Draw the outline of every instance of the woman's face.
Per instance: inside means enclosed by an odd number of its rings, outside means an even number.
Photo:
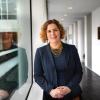
[[[13,34],[14,33],[9,33],[7,32],[3,34],[3,39],[2,37],[3,41],[3,47],[4,49],[8,49],[12,46]]]
[[[52,43],[58,43],[60,40],[60,31],[56,24],[49,24],[47,27],[47,37],[49,42]]]

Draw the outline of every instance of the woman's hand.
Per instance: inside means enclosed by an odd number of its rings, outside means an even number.
[[[54,98],[63,98],[64,96],[65,95],[71,92],[71,89],[69,87],[65,86],[60,86],[56,88],[51,90],[50,93],[50,95]]]
[[[6,90],[0,89],[0,100],[6,99],[9,95],[9,94]]]
[[[64,94],[63,96],[60,90],[61,89],[56,88],[57,89],[52,89],[50,92],[51,97],[54,98],[63,98],[64,96]]]
[[[65,86],[60,86],[56,88],[59,89],[62,95],[65,95],[71,92],[71,89],[69,87]]]

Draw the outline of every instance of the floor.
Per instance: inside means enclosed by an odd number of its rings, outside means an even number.
[[[84,67],[83,70],[83,78],[81,82],[81,86],[83,91],[82,96],[83,99],[81,100],[100,100],[100,76],[98,76],[98,75],[87,68]]]
[[[83,78],[80,85],[81,85],[83,91],[82,96],[82,100],[100,100],[100,76],[99,76],[87,68],[85,66],[83,69]],[[34,84],[29,95],[29,96],[28,100],[33,100],[34,97],[36,100],[42,100],[42,91],[39,86],[35,83]]]
[[[43,91],[42,90],[37,84],[37,83],[34,82],[32,87],[31,90],[31,91],[29,95],[27,100],[42,100],[42,95]]]

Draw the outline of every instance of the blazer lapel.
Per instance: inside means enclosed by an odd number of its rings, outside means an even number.
[[[52,54],[50,48],[49,43],[47,46],[47,54],[51,63],[53,67],[55,66]]]
[[[52,78],[54,79],[52,80],[54,83],[56,85],[57,84],[57,72],[56,72],[55,63],[54,63],[53,56],[52,56],[51,50],[50,50],[50,45],[49,44],[47,45],[47,55],[49,60],[50,60],[51,63],[50,63],[51,67],[53,67],[53,68],[51,68]],[[52,70],[52,69],[54,69]],[[55,80],[55,81],[54,81]]]
[[[63,45],[65,55],[66,65],[67,66],[68,66],[69,56],[69,51],[70,53],[68,46],[66,44],[62,43]]]

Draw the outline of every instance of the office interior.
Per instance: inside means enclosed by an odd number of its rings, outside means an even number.
[[[41,42],[39,35],[40,30],[41,26],[46,20],[51,19],[55,19],[59,20],[64,27],[64,28],[66,32],[64,39],[62,41],[66,43],[72,44],[76,46],[83,66],[83,78],[80,84],[83,90],[82,96],[84,100],[100,100],[100,94],[99,96],[100,86],[99,84],[100,80],[100,60],[99,62],[100,54],[100,0],[0,0],[0,59],[4,56],[8,54],[12,53],[16,51],[19,53],[15,56],[5,61],[0,60],[0,69],[1,67],[0,74],[0,79],[8,72],[10,73],[13,67],[14,68],[20,62],[18,72],[19,70],[18,78],[19,76],[19,82],[17,88],[13,90],[13,91],[10,96],[10,100],[31,100],[35,98],[37,100],[42,100],[42,94],[43,90],[35,83],[33,75],[34,69],[34,65],[33,67],[35,53],[37,48],[41,46],[46,45],[45,44]],[[7,32],[16,33],[17,35],[17,43],[15,42],[17,44],[17,48],[7,50],[3,50],[2,39],[2,34],[6,33]],[[26,64],[24,59],[27,55],[27,66],[26,70],[23,71],[24,65]],[[27,74],[26,79],[24,77],[25,73]],[[13,65],[9,64],[13,62]]]

